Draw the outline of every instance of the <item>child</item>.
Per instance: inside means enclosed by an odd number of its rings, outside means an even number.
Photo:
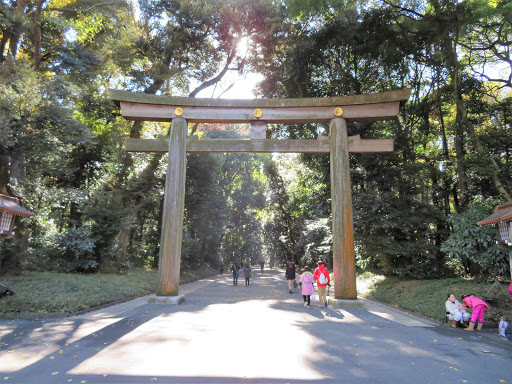
[[[249,286],[249,281],[252,275],[251,273],[251,269],[249,265],[250,264],[246,264],[244,270],[243,269],[245,280],[245,285],[248,286]]]
[[[473,295],[462,295],[461,299],[463,303],[466,307],[472,308],[472,314],[469,325],[464,331],[474,331],[474,327],[477,320],[478,320],[478,325],[476,329],[477,331],[481,331],[484,319],[484,312],[489,310],[489,305],[479,298],[478,298]]]
[[[304,301],[304,307],[310,308],[310,296],[315,293],[314,288],[314,280],[315,280],[312,273],[310,272],[310,268],[307,266],[304,267],[304,272],[301,276],[299,285],[302,287],[302,293]]]

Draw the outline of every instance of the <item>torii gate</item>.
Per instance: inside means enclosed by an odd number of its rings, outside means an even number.
[[[121,107],[122,116],[130,120],[158,121],[171,122],[170,137],[162,136],[156,139],[127,139],[126,150],[136,152],[168,152],[169,156],[166,178],[159,261],[159,271],[156,296],[174,298],[174,302],[179,303],[185,300],[179,293],[179,285],[184,207],[186,167],[186,153],[241,152],[329,153],[331,186],[334,291],[335,299],[357,299],[352,216],[352,204],[349,161],[349,152],[360,153],[393,152],[393,139],[364,140],[357,136],[348,137],[346,121],[376,121],[396,118],[400,103],[408,100],[410,93],[408,89],[374,94],[324,98],[270,99],[235,100],[231,99],[207,99],[150,95],[116,90],[109,90],[111,99]],[[272,140],[266,138],[266,127],[267,123],[329,123],[330,136],[311,140],[304,139]],[[188,123],[251,123],[250,139],[201,139],[187,136]]]

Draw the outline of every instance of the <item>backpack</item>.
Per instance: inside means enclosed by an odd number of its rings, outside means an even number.
[[[326,285],[328,282],[324,272],[320,272],[318,280],[319,283],[323,285]]]

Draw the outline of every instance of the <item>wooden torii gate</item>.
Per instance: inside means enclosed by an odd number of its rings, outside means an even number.
[[[120,106],[122,115],[128,120],[135,120],[171,122],[170,136],[162,136],[156,139],[127,139],[126,151],[141,152],[168,152],[169,156],[166,178],[159,261],[159,271],[157,287],[157,296],[179,297],[179,289],[186,169],[186,153],[239,152],[329,153],[331,186],[334,291],[335,299],[357,299],[353,238],[352,205],[349,160],[349,152],[361,153],[393,152],[393,139],[364,140],[357,136],[347,137],[347,121],[376,121],[396,118],[400,103],[407,101],[411,90],[401,90],[372,94],[341,97],[319,98],[234,100],[230,99],[207,99],[161,96],[110,90],[111,99]],[[329,123],[330,136],[313,139],[270,140],[266,138],[266,127],[267,123]],[[200,139],[196,136],[187,137],[188,123],[251,123],[250,139]]]

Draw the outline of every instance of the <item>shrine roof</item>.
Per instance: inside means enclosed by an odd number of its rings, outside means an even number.
[[[183,106],[210,107],[248,107],[252,108],[271,107],[304,107],[327,106],[338,106],[372,104],[394,102],[404,102],[408,100],[411,93],[411,89],[404,89],[379,93],[347,96],[316,98],[297,98],[275,99],[224,99],[181,97],[156,95],[109,89],[110,98],[119,106],[120,102],[125,102],[162,105]]]
[[[27,217],[31,217],[35,216],[33,213],[22,207],[18,204],[18,200],[16,198],[5,195],[0,194],[0,211],[4,211],[17,215]]]
[[[499,222],[504,221],[512,220],[512,203],[507,203],[509,204],[501,205],[496,207],[494,213],[488,217],[482,220],[476,223],[481,226],[484,225],[495,224]]]

